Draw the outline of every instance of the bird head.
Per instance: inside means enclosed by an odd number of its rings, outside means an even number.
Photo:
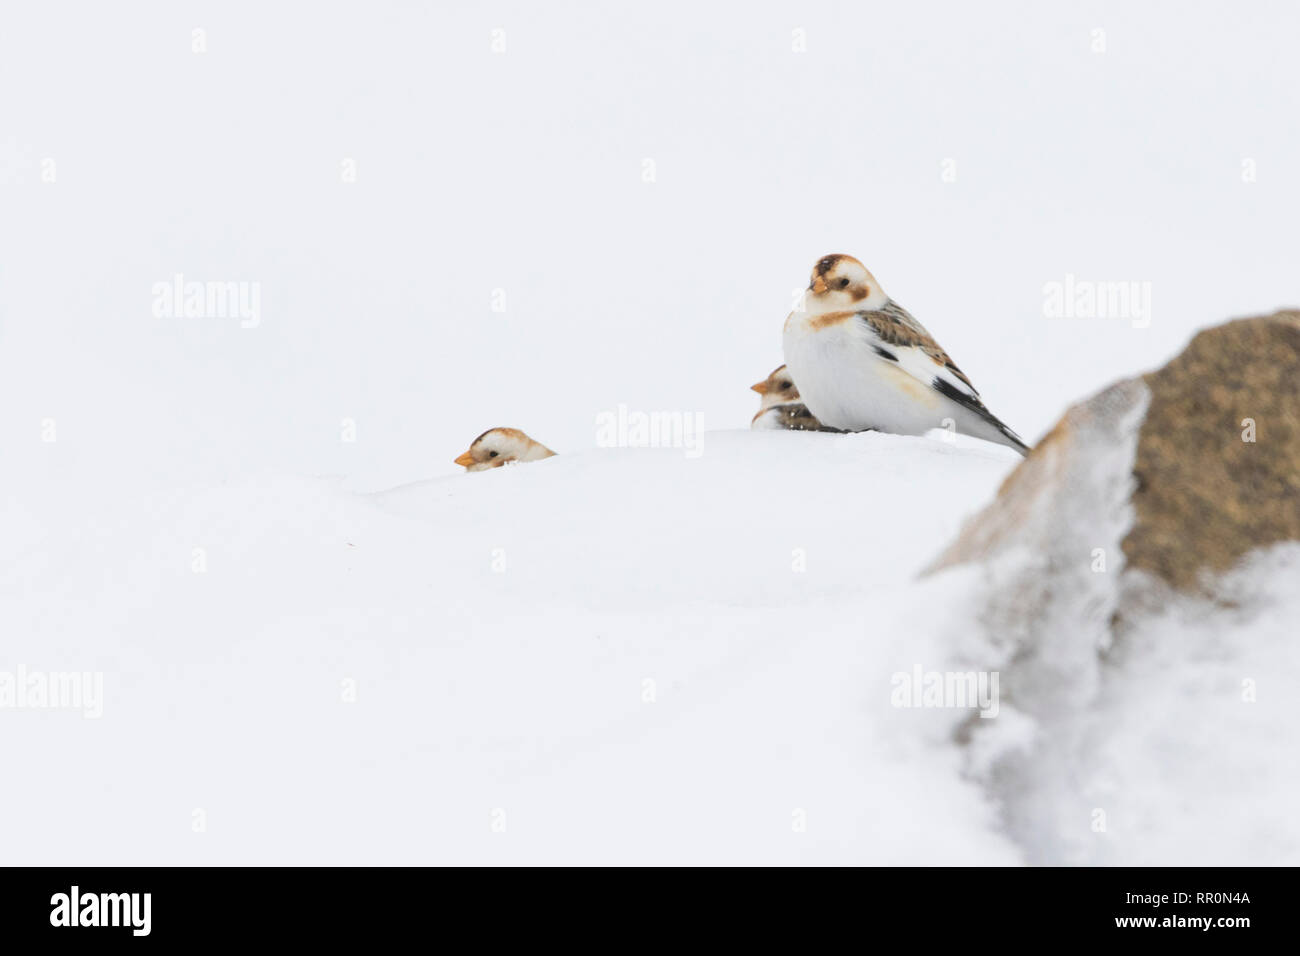
[[[774,371],[763,381],[751,386],[751,389],[762,396],[761,411],[774,405],[800,401],[800,395],[786,366],[782,365]]]
[[[455,459],[455,463],[464,467],[470,472],[487,470],[518,461],[529,461],[551,456],[553,453],[518,429],[505,427],[497,427],[484,432],[473,441],[468,450]]]
[[[859,260],[847,255],[833,254],[821,258],[814,266],[806,300],[807,310],[814,313],[844,311],[852,309],[878,309],[888,301],[888,297],[873,276]]]

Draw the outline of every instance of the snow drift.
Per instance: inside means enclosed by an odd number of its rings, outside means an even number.
[[[941,654],[915,624],[889,613],[909,579],[980,501],[987,500],[1017,456],[983,444],[890,436],[738,431],[707,434],[699,458],[672,449],[598,449],[488,473],[433,480],[370,496],[342,492],[333,481],[274,477],[154,498],[49,538],[7,565],[2,613],[8,660],[34,671],[102,671],[103,717],[87,720],[78,710],[28,709],[1,713],[8,757],[30,782],[6,794],[6,860],[17,863],[858,862],[1017,863],[1020,853],[999,831],[991,802],[964,774],[943,713],[892,709],[890,674]]]

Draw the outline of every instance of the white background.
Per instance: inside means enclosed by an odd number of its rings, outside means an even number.
[[[139,481],[209,480],[260,467],[348,476],[352,488],[373,489],[457,470],[450,460],[488,426],[517,425],[560,452],[593,446],[595,414],[615,407],[702,412],[707,428],[745,427],[757,403],[747,387],[780,363],[780,326],[817,256],[844,251],[865,260],[890,293],[926,323],[1007,422],[1032,440],[1073,400],[1170,357],[1197,327],[1294,303],[1300,182],[1300,108],[1291,60],[1297,17],[1291,4],[903,4],[753,2],[730,4],[76,4],[7,3],[0,41],[0,421],[8,465],[47,485],[107,471]],[[1121,320],[1045,319],[1043,285],[1065,277],[1151,282],[1154,317],[1146,330]],[[262,326],[243,330],[234,319],[155,319],[151,287],[180,271],[190,280],[260,282]],[[44,418],[59,426],[57,451],[39,443]],[[357,421],[356,444],[339,441],[341,418]],[[192,29],[205,29],[207,53],[191,52]],[[505,29],[506,53],[491,53],[492,29]],[[341,182],[343,159],[356,160],[357,182]],[[507,312],[491,311],[492,289],[505,289]],[[56,183],[40,182],[44,158],[55,160]],[[792,53],[793,30],[805,30],[807,53]],[[1257,182],[1242,182],[1243,159],[1255,160]],[[943,160],[955,160],[956,182],[941,181]],[[656,182],[642,182],[645,158],[655,161]]]

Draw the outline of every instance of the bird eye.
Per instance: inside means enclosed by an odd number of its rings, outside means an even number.
[[[494,458],[498,456],[498,452],[494,450],[489,452],[489,456],[490,458]]]
[[[847,288],[851,281],[847,278],[841,278],[838,283],[840,288]]]

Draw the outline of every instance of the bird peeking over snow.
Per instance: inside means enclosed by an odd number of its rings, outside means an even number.
[[[782,365],[776,369],[763,381],[751,386],[751,390],[760,394],[761,398],[760,412],[769,408],[774,405],[800,401],[800,396],[786,365]]]
[[[491,428],[479,436],[472,442],[468,450],[455,459],[455,463],[465,467],[468,472],[482,471],[517,462],[531,462],[551,457],[556,454],[518,429],[506,427]]]
[[[1028,453],[1025,443],[986,408],[970,381],[919,322],[886,294],[873,275],[855,257],[829,254],[815,264],[803,311],[792,312],[784,325],[784,355],[804,403],[822,423],[848,431],[877,430],[900,434],[920,435],[931,429],[946,427]]]
[[[751,386],[752,390],[759,393],[761,397],[760,408],[751,421],[751,429],[825,430],[838,431],[824,427],[800,400],[800,394],[786,366],[782,365],[772,372],[764,381]]]

